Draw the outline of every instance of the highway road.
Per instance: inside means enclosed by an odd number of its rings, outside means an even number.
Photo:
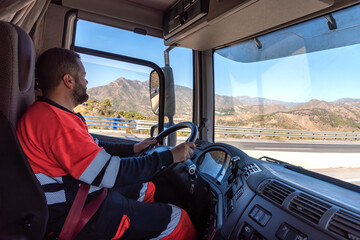
[[[241,141],[221,139],[217,139],[218,141],[232,145],[237,147],[243,150],[276,151],[297,152],[327,153],[360,153],[360,142],[356,144],[352,143],[323,143],[315,142],[311,143],[291,142],[293,143],[285,142],[274,142],[252,141]]]
[[[360,142],[336,142],[334,141],[325,143],[317,141],[307,142],[306,141],[300,142],[301,141],[295,142],[255,141],[232,139],[217,139],[217,141],[232,145],[242,150],[250,156],[257,158],[264,156],[270,157],[296,165],[338,179],[360,186]]]
[[[235,146],[242,150],[250,156],[258,158],[263,156],[267,156],[305,168],[316,172],[360,186],[360,143],[337,143],[333,142],[329,143],[322,143],[316,142],[310,143],[292,142],[294,143],[284,142],[264,142],[260,141],[244,142],[222,139],[222,142]]]
[[[315,171],[319,173],[333,177],[338,179],[342,179],[342,180],[353,184],[360,185],[360,168],[344,168],[340,169],[334,168],[330,168],[326,169],[316,169]]]

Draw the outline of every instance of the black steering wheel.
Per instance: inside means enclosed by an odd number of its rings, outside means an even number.
[[[180,129],[185,128],[190,128],[191,130],[191,132],[189,138],[184,142],[193,142],[196,140],[198,133],[198,129],[196,125],[192,122],[181,122],[179,123],[174,125],[168,128],[162,132],[157,136],[155,138],[158,142],[160,141],[170,134]]]
[[[159,142],[172,133],[180,129],[186,128],[190,128],[191,132],[189,138],[184,142],[194,142],[196,139],[198,135],[198,127],[192,122],[186,121],[188,122],[181,122],[170,127],[163,131],[157,136],[155,137],[155,141],[156,139],[158,143]],[[140,154],[142,155],[151,153],[152,151],[151,150],[157,145],[153,144],[155,145],[151,145],[147,148],[143,150]]]
[[[166,137],[170,134],[180,129],[186,128],[190,128],[191,130],[190,135],[186,141],[184,142],[194,142],[196,139],[198,135],[198,127],[192,122],[181,122],[179,123],[174,125],[168,128],[162,132],[157,136],[155,138],[158,142],[165,138]],[[161,146],[157,147],[156,148],[157,144],[153,144],[148,147],[141,152],[140,155],[151,154],[156,151],[161,151],[161,147],[163,151],[165,147],[166,151],[167,150],[171,148],[170,146]],[[163,168],[157,172],[156,176],[161,176],[167,172],[168,172],[172,171],[177,164],[178,163],[173,163]]]

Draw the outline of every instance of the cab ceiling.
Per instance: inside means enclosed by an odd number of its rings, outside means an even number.
[[[145,29],[149,35],[163,38],[162,29],[162,23],[163,13],[177,0],[99,0],[62,0],[62,6],[80,10],[79,11],[79,17],[83,19],[98,22],[132,31],[136,28]]]
[[[208,15],[165,40],[165,45],[176,45],[201,51],[228,45],[239,40],[242,40],[311,18],[360,2],[360,0],[250,0],[210,0]],[[98,22],[133,31],[136,27],[146,30],[149,35],[163,38],[162,24],[164,12],[178,0],[67,0],[62,0],[63,6],[79,10],[79,17],[83,19]]]

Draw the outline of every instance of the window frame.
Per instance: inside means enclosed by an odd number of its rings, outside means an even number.
[[[79,53],[110,59],[139,65],[149,67],[153,69],[158,73],[159,77],[160,85],[159,90],[160,94],[159,97],[160,101],[159,104],[158,127],[160,133],[164,130],[164,123],[165,115],[164,117],[165,95],[165,78],[163,72],[159,66],[153,62],[141,59],[123,55],[108,52],[77,46],[75,45],[76,33],[76,28],[78,20],[83,20],[90,21],[88,20],[79,18],[77,11],[70,10],[66,15],[64,27],[64,35],[62,46]]]

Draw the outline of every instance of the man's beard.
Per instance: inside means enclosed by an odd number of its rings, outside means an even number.
[[[76,79],[76,85],[73,92],[73,101],[76,106],[85,102],[89,99],[89,95],[86,92],[86,87],[85,87],[79,83],[79,79]]]

